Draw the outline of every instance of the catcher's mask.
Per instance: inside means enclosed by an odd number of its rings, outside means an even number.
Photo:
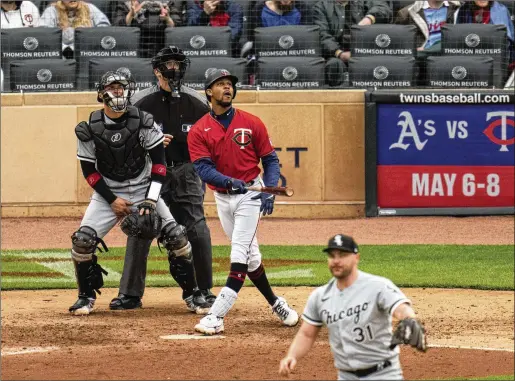
[[[126,74],[119,71],[107,71],[102,77],[97,87],[97,98],[98,102],[104,103],[114,111],[117,112],[122,112],[126,110],[131,97],[135,90],[135,83],[133,79]],[[122,87],[114,86],[118,84]]]
[[[167,81],[170,87],[171,91],[173,97],[180,97],[180,89],[184,75],[190,63],[190,61],[181,49],[175,46],[169,46],[160,50],[155,57],[153,57],[151,62],[154,70],[158,70]]]

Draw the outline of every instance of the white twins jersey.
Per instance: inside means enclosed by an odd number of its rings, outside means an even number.
[[[148,187],[150,183],[152,162],[149,156],[147,154],[145,168],[136,178],[127,180],[122,182],[115,181],[106,177],[101,173],[108,187],[113,190],[125,192],[135,192],[142,187]],[[144,149],[149,150],[164,142],[164,136],[160,128],[154,123],[153,128],[140,128],[139,137]],[[95,144],[93,140],[86,142],[84,142],[78,139],[78,143],[77,158],[80,160],[89,161],[96,164]],[[115,123],[106,116],[105,117],[105,124],[113,124]]]
[[[335,368],[343,370],[357,370],[371,367],[388,359],[392,360],[397,359],[400,351],[399,346],[390,351],[389,347],[392,337],[392,313],[397,306],[403,303],[411,303],[394,283],[385,278],[359,271],[355,282],[349,287],[341,291],[337,288],[337,282],[335,277],[327,284],[313,291],[308,300],[303,314],[303,318],[305,322],[315,326],[327,325],[329,332],[329,339],[335,362]]]

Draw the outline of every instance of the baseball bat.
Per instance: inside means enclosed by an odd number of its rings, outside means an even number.
[[[268,187],[256,185],[257,186],[251,186],[247,187],[248,190],[266,193],[281,196],[292,197],[294,193],[294,189],[287,187]]]

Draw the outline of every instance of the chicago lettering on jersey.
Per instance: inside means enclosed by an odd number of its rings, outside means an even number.
[[[322,319],[324,320],[326,325],[332,324],[345,318],[354,316],[354,323],[358,323],[360,318],[360,313],[368,309],[369,302],[366,302],[361,305],[359,304],[353,307],[349,307],[347,310],[343,309],[336,313],[332,313],[329,311],[324,309],[321,312]]]

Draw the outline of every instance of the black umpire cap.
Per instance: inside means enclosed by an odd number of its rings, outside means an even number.
[[[327,253],[331,250],[336,249],[345,252],[355,253],[355,254],[359,252],[358,246],[352,237],[342,234],[337,234],[329,239],[328,246],[323,251]]]
[[[236,86],[239,80],[236,76],[232,75],[228,70],[224,69],[215,69],[210,71],[206,78],[204,89],[206,90],[210,88],[217,80],[224,78],[229,78],[232,83],[233,89],[233,99],[235,98],[237,89]],[[206,94],[209,102],[211,97]]]

